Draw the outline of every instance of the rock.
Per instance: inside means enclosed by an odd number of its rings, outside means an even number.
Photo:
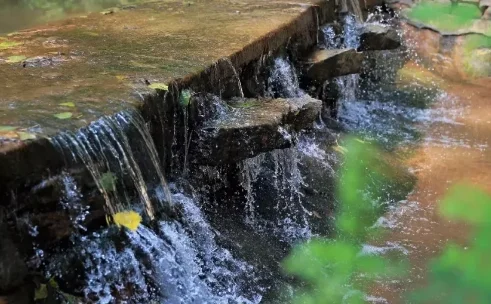
[[[307,65],[306,73],[308,77],[320,83],[322,83],[334,77],[352,74],[360,73],[363,59],[363,54],[353,49],[330,49],[328,50],[316,50],[308,56],[306,61]]]
[[[395,29],[376,24],[367,24],[364,28],[360,36],[360,45],[358,51],[388,50],[397,49],[401,44],[400,38]]]
[[[204,165],[216,165],[236,162],[256,155],[263,152],[290,147],[292,143],[292,137],[289,132],[296,131],[309,127],[319,115],[322,106],[320,101],[305,95],[297,98],[261,100],[253,99],[241,100],[230,103],[228,111],[205,125],[197,132],[199,136],[194,138],[194,144],[190,145],[193,162]]]
[[[487,20],[491,20],[491,6],[487,7],[485,7],[483,13],[482,19]]]
[[[491,0],[480,0],[479,3],[479,7],[481,10],[483,14],[483,18],[486,19],[490,19],[491,15]]]
[[[467,72],[473,76],[482,77],[487,77],[491,76],[491,49],[487,48],[477,48],[479,49],[472,50],[469,55],[465,59],[465,67]]]
[[[60,64],[66,60],[61,56],[48,57],[44,56],[36,56],[38,57],[29,58],[24,61],[24,67],[43,67],[56,65]]]

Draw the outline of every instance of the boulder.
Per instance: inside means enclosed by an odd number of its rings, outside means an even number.
[[[358,51],[390,50],[400,47],[401,41],[399,36],[396,31],[392,28],[377,24],[367,24],[364,28],[360,36],[360,46],[358,47]]]
[[[326,49],[322,50],[317,50],[310,54],[305,61],[306,63],[306,75],[313,80],[319,83],[323,83],[328,80],[335,77],[344,75],[360,73],[363,59],[363,54],[353,49]]]
[[[261,100],[255,99],[245,99],[228,103],[228,110],[217,118],[204,125],[198,132],[198,136],[193,138],[190,148],[191,159],[195,163],[203,165],[215,165],[233,163],[272,150],[286,148],[292,145],[293,138],[290,134],[291,131],[297,131],[309,127],[319,115],[322,106],[320,101],[306,95],[297,98]]]

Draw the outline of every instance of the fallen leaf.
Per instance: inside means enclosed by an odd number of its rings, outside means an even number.
[[[75,104],[72,102],[66,102],[58,104],[61,106],[70,107],[75,107]]]
[[[24,61],[27,57],[22,55],[16,55],[12,56],[9,56],[6,61],[8,63],[16,63]]]
[[[48,292],[46,284],[40,284],[38,288],[35,290],[34,299],[35,301],[39,300],[43,300],[47,298],[48,296]]]
[[[148,86],[148,87],[154,89],[158,90],[162,90],[167,91],[169,86],[164,83],[154,83],[149,85]]]
[[[119,227],[123,226],[133,231],[137,230],[137,229],[140,224],[142,219],[140,215],[137,212],[133,211],[123,211],[125,212],[120,212],[113,215],[112,214],[112,219],[115,224]]]
[[[21,141],[36,139],[36,135],[32,133],[26,132],[17,132],[18,135],[20,140],[23,140]]]
[[[189,105],[191,96],[191,92],[188,90],[183,90],[180,95],[180,102],[183,107],[187,107]]]
[[[3,50],[20,45],[20,43],[18,42],[9,41],[5,41],[0,43],[0,50]]]
[[[0,132],[7,132],[12,131],[17,129],[19,127],[11,126],[0,126]]]
[[[53,116],[59,119],[68,119],[72,117],[73,115],[73,113],[69,112],[61,112],[63,113],[54,114]]]
[[[123,80],[127,79],[127,76],[123,75],[116,75],[116,77],[119,81],[123,81]]]
[[[99,181],[101,185],[104,190],[109,191],[115,191],[115,184],[117,180],[117,177],[111,172],[106,172],[104,173],[103,173]]]

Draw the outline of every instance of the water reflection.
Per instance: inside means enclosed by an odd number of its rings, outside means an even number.
[[[3,34],[27,28],[39,24],[64,18],[68,16],[103,10],[107,8],[119,5],[128,5],[136,2],[139,0],[0,0],[0,34]]]

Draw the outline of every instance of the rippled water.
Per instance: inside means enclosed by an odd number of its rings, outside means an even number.
[[[101,11],[107,8],[113,7],[117,5],[130,5],[138,2],[138,0],[77,0],[73,1],[55,0],[43,0],[39,1],[21,0],[4,0],[0,2],[0,34],[21,30],[36,25],[64,18],[68,16],[81,15],[85,13]]]

